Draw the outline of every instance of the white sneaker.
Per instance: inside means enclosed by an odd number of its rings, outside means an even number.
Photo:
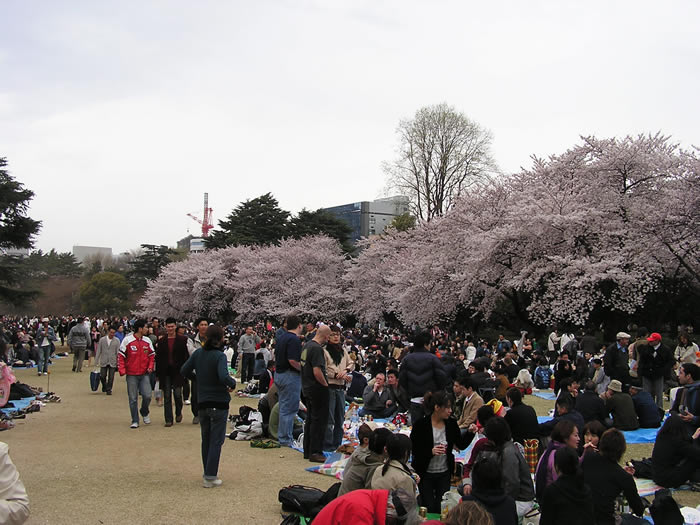
[[[190,405],[191,403],[192,402],[188,399],[189,400],[185,400],[184,403],[186,405]]]
[[[147,425],[151,423],[151,421],[150,416],[146,416],[144,417],[143,418],[143,423]]]
[[[222,480],[217,478],[218,479],[210,480],[204,479],[203,482],[203,487],[206,488],[212,488],[220,486],[222,484]]]
[[[43,375],[48,375],[48,373],[47,372],[43,372]]]
[[[137,422],[133,422],[130,426],[130,428],[134,429],[139,428],[139,424]]]

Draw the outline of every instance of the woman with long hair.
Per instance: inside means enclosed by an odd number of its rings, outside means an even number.
[[[538,463],[535,474],[535,483],[536,495],[538,500],[543,497],[545,489],[553,482],[557,479],[558,475],[555,469],[554,464],[555,454],[558,449],[568,447],[577,451],[580,439],[577,426],[570,420],[562,420],[557,423],[551,433],[551,439],[548,445]]]
[[[451,396],[444,391],[429,392],[424,396],[424,405],[427,415],[415,422],[413,426],[410,439],[413,445],[413,468],[420,477],[419,487],[422,505],[426,507],[430,513],[439,513],[442,495],[449,490],[451,477],[454,470],[453,448],[463,449],[472,441],[473,434],[467,433],[463,439],[455,419],[451,418],[453,402]]]
[[[557,450],[555,454],[555,468],[558,474],[557,480],[547,487],[541,500],[541,512],[540,525],[555,525],[565,523],[569,525],[587,525],[595,522],[593,507],[593,498],[590,488],[585,484],[582,472],[579,466],[579,457],[575,450],[569,447],[565,447]]]
[[[370,482],[370,489],[402,489],[416,497],[416,483],[413,477],[410,469],[407,463],[411,454],[412,443],[409,437],[403,434],[395,433],[390,436],[386,444],[386,456],[383,466],[376,468]]]
[[[220,486],[222,482],[217,475],[221,450],[225,437],[229,405],[231,398],[229,392],[236,388],[236,381],[229,375],[226,357],[223,351],[224,330],[219,326],[211,324],[206,331],[206,341],[203,347],[196,349],[181,368],[181,374],[188,379],[192,376],[192,372],[196,371],[196,383],[202,444],[201,451],[203,466],[203,487],[210,488]]]

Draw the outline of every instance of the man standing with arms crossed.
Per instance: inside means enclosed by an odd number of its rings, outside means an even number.
[[[275,358],[276,364],[276,371],[274,379],[278,389],[279,409],[279,419],[278,436],[280,445],[291,447],[293,442],[292,434],[294,419],[299,409],[299,405],[301,389],[301,357],[302,347],[300,337],[302,330],[300,317],[291,314],[285,321],[286,328],[281,329],[276,336]]]
[[[120,376],[126,375],[127,389],[132,422],[130,427],[134,429],[139,427],[138,393],[142,394],[142,402],[140,411],[144,424],[150,424],[149,407],[152,393],[149,376],[154,369],[155,353],[150,339],[144,337],[146,321],[140,319],[134,322],[133,333],[125,337],[120,347],[118,359],[118,367]]]
[[[247,383],[253,379],[256,346],[261,342],[261,338],[255,333],[252,326],[248,325],[245,330],[245,334],[240,337],[238,344],[238,352],[242,354],[241,361],[241,383]]]
[[[312,462],[324,463],[323,447],[329,412],[329,397],[325,355],[323,347],[328,340],[331,330],[327,325],[322,325],[317,329],[313,338],[305,344],[302,354],[302,386],[308,412],[304,432],[304,458],[308,458]]]

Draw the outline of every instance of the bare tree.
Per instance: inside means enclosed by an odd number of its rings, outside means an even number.
[[[419,109],[413,119],[400,121],[397,131],[400,141],[397,160],[390,162],[385,162],[382,167],[387,176],[388,187],[410,197],[413,214],[421,220],[428,221],[447,212],[461,193],[473,185],[485,181],[495,170],[495,163],[490,152],[492,137],[490,132],[444,103]]]

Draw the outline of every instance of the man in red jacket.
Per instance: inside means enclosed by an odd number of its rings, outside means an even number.
[[[323,508],[313,521],[314,525],[392,525],[397,524],[414,525],[422,522],[417,512],[416,501],[414,497],[401,489],[391,490],[366,490],[362,489],[352,491],[335,499]]]
[[[139,427],[138,394],[141,394],[142,402],[140,411],[144,424],[150,424],[149,407],[152,392],[149,375],[154,369],[155,351],[149,338],[143,337],[145,330],[145,320],[139,319],[133,325],[133,333],[125,337],[120,347],[118,358],[118,369],[120,376],[126,375],[127,389],[132,422],[130,427],[134,429]]]

